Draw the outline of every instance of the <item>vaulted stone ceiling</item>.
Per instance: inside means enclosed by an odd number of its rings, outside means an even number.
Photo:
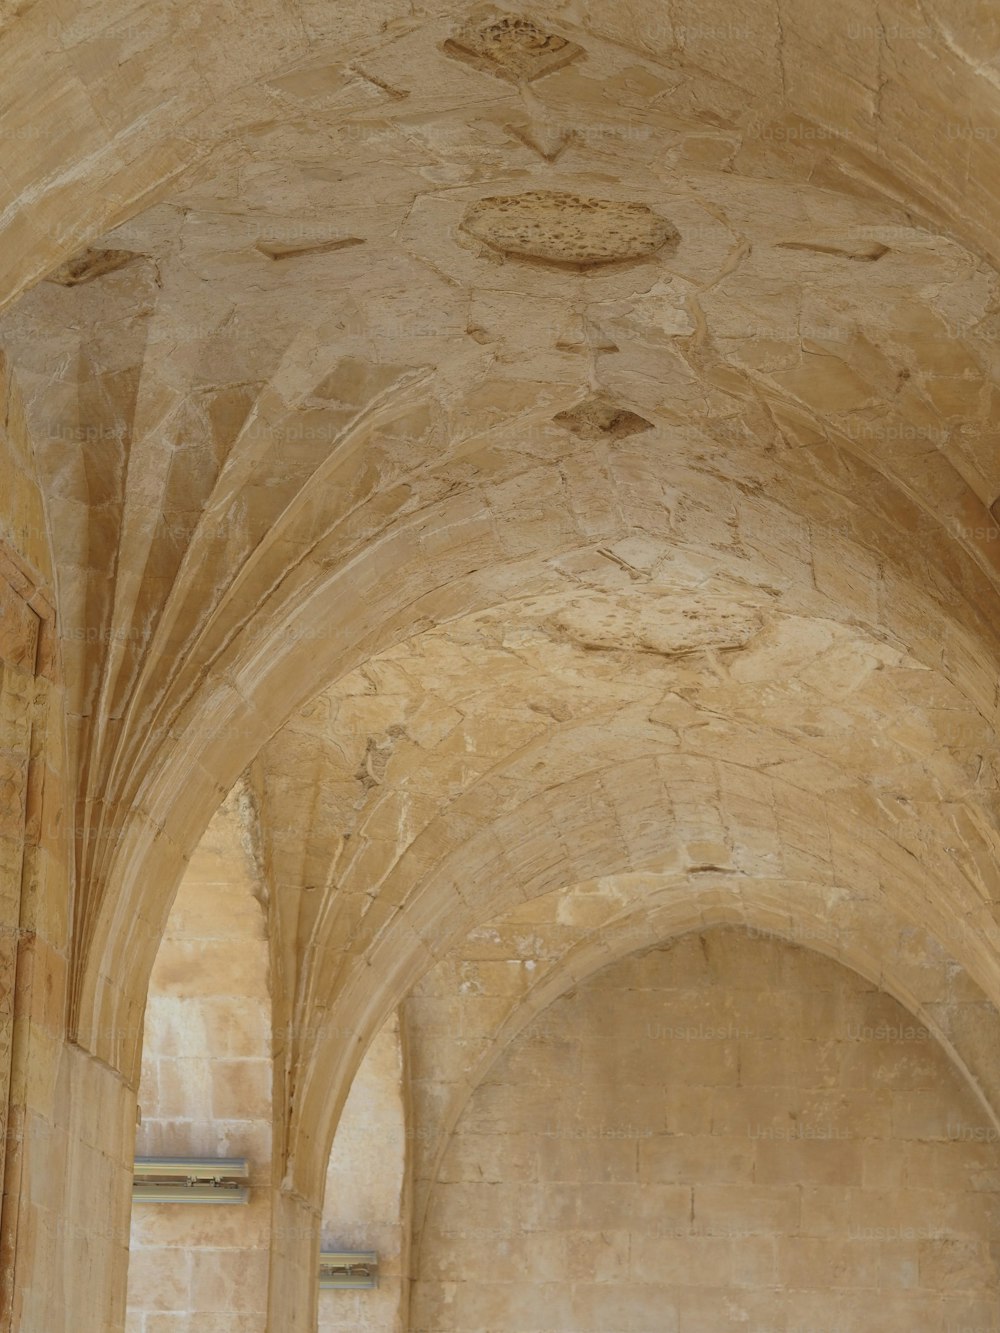
[[[0,318],[37,461],[53,545],[76,796],[77,902],[73,1026],[82,1045],[133,1073],[145,983],[179,873],[218,804],[246,771],[247,811],[268,887],[291,1170],[303,1194],[323,1178],[333,1127],[365,1040],[431,969],[453,967],[472,931],[546,895],[606,881],[639,886],[632,944],[652,937],[642,893],[698,904],[696,920],[838,923],[854,933],[843,955],[918,1007],[943,999],[908,976],[905,942],[917,931],[977,996],[1000,1000],[996,716],[998,703],[997,162],[1000,27],[989,4],[842,5],[834,16],[785,4],[569,3],[514,17],[458,5],[287,6],[274,13],[187,10],[174,42],[116,12],[97,36],[51,43],[52,84],[10,97],[15,127],[87,113],[83,138],[25,138],[8,291],[39,277]],[[49,12],[41,2],[17,19],[22,42]],[[973,1050],[960,1056],[986,1089],[994,1078]]]

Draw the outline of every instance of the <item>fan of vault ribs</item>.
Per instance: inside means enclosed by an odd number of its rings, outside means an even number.
[[[410,26],[357,54],[325,54],[246,93],[240,126],[178,190],[63,264],[7,311],[0,326],[48,497],[77,789],[78,910],[74,1021],[81,1041],[135,1073],[136,1013],[176,878],[210,814],[244,771],[270,891],[278,1025],[346,1003],[383,1016],[463,932],[511,905],[505,900],[621,873],[777,881],[823,887],[827,908],[858,897],[895,921],[926,924],[987,990],[997,989],[996,556],[996,278],[992,269],[884,189],[838,172],[826,141],[774,132],[742,90],[594,35],[494,12]],[[289,1069],[340,1066],[302,1037],[288,1050]],[[361,980],[376,958],[382,994],[374,1005]]]

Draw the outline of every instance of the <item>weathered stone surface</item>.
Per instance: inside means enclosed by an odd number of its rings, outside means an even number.
[[[533,191],[522,195],[485,198],[470,206],[462,217],[462,229],[502,254],[559,264],[587,266],[643,258],[679,240],[674,226],[643,204],[625,203],[552,192]]]
[[[851,1327],[874,1301],[901,1327],[946,1327],[970,1308],[988,1308],[997,1282],[993,1216],[973,1182],[1000,1151],[995,1129],[973,1137],[983,1111],[925,1028],[875,987],[845,969],[777,939],[728,931],[691,934],[671,946],[578,976],[578,986],[542,1011],[483,1066],[436,1167],[419,1244],[412,1316],[419,1327],[521,1329],[529,1303],[538,1326],[554,1327],[571,1315],[573,1329],[601,1331],[616,1325],[624,1301],[635,1327],[684,1329],[768,1319],[761,1327]],[[434,988],[452,1020],[451,1044],[460,1024],[469,1036],[468,998],[441,977]],[[445,1044],[413,1013],[414,1042],[433,1042],[423,1077],[431,1077]],[[934,1128],[911,1126],[906,1108],[922,1097],[938,1112]],[[433,1126],[436,1118],[421,1098],[418,1125]]]
[[[556,414],[553,420],[583,438],[618,438],[647,430],[653,429],[653,423],[636,413],[601,398],[594,398],[585,401],[572,409]]]
[[[51,273],[47,280],[60,286],[71,287],[89,283],[109,273],[115,272],[144,257],[131,251],[119,249],[88,249],[87,251],[62,265]]]
[[[447,53],[468,61],[480,68],[514,82],[529,82],[564,67],[583,53],[580,46],[564,37],[549,31],[536,19],[522,14],[482,13],[467,23],[443,45]]]
[[[328,253],[365,243],[362,238],[344,237],[321,241],[311,244],[288,244],[276,241],[258,242],[257,249],[271,259],[280,260],[308,255]]]
[[[253,1333],[401,1325],[411,1275],[431,1326],[677,1329],[790,1326],[901,1330],[995,1327],[995,1132],[1000,1112],[1000,771],[997,742],[1000,604],[996,25],[988,5],[926,0],[917,16],[859,0],[832,7],[758,0],[582,0],[529,10],[379,1],[156,8],[33,0],[5,13],[0,131],[0,566],[5,673],[0,698],[0,1069],[10,1068],[0,1265],[0,1326],[56,1333]],[[137,1088],[140,1143],[244,1145],[254,1164],[255,1205],[217,1220],[190,1211],[136,1219],[129,1309],[126,1238]],[[654,946],[669,948],[684,979],[671,1000],[691,1028],[752,1007],[756,1036],[732,1046],[664,1036],[656,1061],[633,1037],[657,987]],[[622,1088],[657,1125],[654,1144],[537,1132],[540,1101],[587,1126]],[[317,1298],[314,1250],[320,1238],[382,1253],[384,1289]],[[793,1090],[851,1137],[842,1145],[744,1139],[745,1116],[770,1125]],[[941,1233],[858,1248],[849,1235],[860,1199],[875,1229],[899,1223],[898,1201]],[[756,935],[726,975],[680,935],[717,939],[719,926]],[[690,1226],[692,1204],[713,1233],[664,1238],[646,1225]],[[590,977],[621,965],[633,982],[595,997]],[[910,1037],[840,1041],[845,1022]],[[505,1237],[475,1236],[487,1195]],[[435,1239],[437,1215],[470,1224]],[[963,1094],[983,1118],[953,1119]]]

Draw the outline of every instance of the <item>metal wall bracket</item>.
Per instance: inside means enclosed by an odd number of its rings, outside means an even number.
[[[223,1204],[245,1204],[249,1202],[249,1169],[246,1159],[157,1158],[139,1157],[135,1159],[132,1196],[134,1202],[149,1203]]]
[[[375,1288],[378,1284],[378,1256],[376,1252],[343,1252],[325,1251],[320,1254],[319,1284],[321,1289],[342,1289]]]

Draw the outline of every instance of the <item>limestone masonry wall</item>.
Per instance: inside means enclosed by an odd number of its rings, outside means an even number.
[[[136,1154],[153,1156],[244,1157],[250,1161],[252,1189],[249,1206],[134,1205],[132,1210],[127,1333],[265,1333],[270,1232],[271,1080],[268,954],[263,911],[252,895],[249,867],[236,837],[237,824],[224,811],[216,817],[178,891],[151,980],[139,1098],[143,1120],[136,1133]]]
[[[835,962],[801,948],[741,931],[711,931],[615,964],[547,1009],[504,1053],[470,1100],[444,1158],[431,1201],[414,1298],[413,1333],[715,1333],[733,1326],[747,1333],[938,1333],[999,1327],[995,1293],[1000,1164],[996,1127],[926,1029],[889,996]]]

